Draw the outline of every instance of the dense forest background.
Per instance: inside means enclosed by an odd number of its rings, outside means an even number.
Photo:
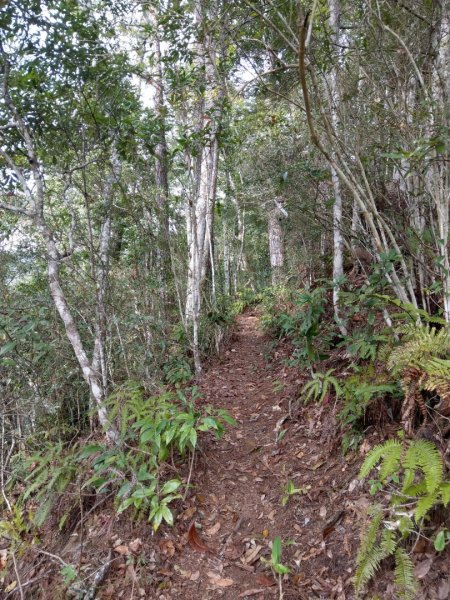
[[[99,497],[113,493],[117,511],[145,515],[155,528],[173,524],[176,503],[188,493],[190,478],[160,468],[174,451],[191,463],[198,436],[235,426],[224,405],[212,408],[198,406],[195,383],[230,337],[235,317],[250,306],[258,305],[267,336],[292,344],[288,365],[306,376],[294,400],[330,409],[345,452],[356,452],[376,415],[381,418],[379,442],[368,454],[360,475],[366,478],[380,459],[383,465],[372,482],[373,494],[381,493],[357,557],[355,593],[361,595],[384,558],[394,555],[397,597],[419,597],[407,540],[423,535],[442,553],[450,540],[442,507],[450,502],[450,485],[446,479],[450,406],[450,269],[449,246],[450,188],[450,0],[171,0],[131,2],[92,0],[12,0],[0,3],[0,418],[1,524],[4,597],[26,597],[17,571],[36,531],[47,523],[57,497],[84,490]],[[281,581],[287,578],[275,542],[270,567]],[[80,576],[74,567],[63,566],[67,587]]]

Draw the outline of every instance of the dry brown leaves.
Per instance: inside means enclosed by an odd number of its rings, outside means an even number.
[[[209,571],[208,570],[207,575],[212,585],[213,589],[218,588],[223,588],[232,586],[235,583],[233,579],[228,578],[224,578],[220,575],[216,573]]]
[[[188,533],[188,541],[192,549],[199,552],[208,553],[213,553],[213,551],[200,537],[196,528],[195,523],[192,523],[189,528]]]

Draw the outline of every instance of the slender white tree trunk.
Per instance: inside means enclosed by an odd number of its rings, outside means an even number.
[[[279,285],[282,281],[284,262],[284,246],[283,231],[280,220],[281,216],[279,209],[276,207],[269,211],[268,216],[268,227],[269,251],[271,270],[271,278],[273,286]]]
[[[222,232],[223,244],[223,262],[224,284],[224,294],[228,296],[230,293],[230,258],[229,245],[228,232],[227,221],[225,217],[223,219],[223,228]]]
[[[199,32],[198,40],[196,45],[197,53],[196,63],[198,74],[202,83],[196,107],[196,115],[197,121],[196,132],[201,140],[197,146],[197,156],[194,161],[193,182],[191,193],[186,206],[187,239],[189,252],[186,303],[186,322],[193,326],[193,349],[196,372],[200,374],[201,368],[198,340],[202,288],[208,272],[208,267],[214,270],[213,219],[217,184],[219,153],[217,134],[220,126],[222,93],[216,70],[216,55],[212,37],[207,29],[207,15],[202,0],[197,0],[195,4],[195,19]],[[212,271],[213,293],[215,284]]]
[[[341,283],[344,275],[344,263],[343,259],[344,247],[342,232],[342,198],[340,181],[335,168],[331,164],[331,174],[334,194],[333,213],[333,303],[335,318],[343,335],[346,335],[346,329],[340,317],[339,300],[339,295]],[[340,94],[338,75],[338,66],[332,70],[329,80],[331,107],[331,118],[334,129],[338,128],[339,122]],[[331,42],[336,45],[337,55],[340,55],[341,36],[340,35],[340,0],[329,0],[329,23],[331,31]]]

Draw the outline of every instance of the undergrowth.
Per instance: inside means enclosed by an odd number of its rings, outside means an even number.
[[[61,495],[68,494],[94,495],[99,499],[112,497],[118,514],[128,510],[133,518],[146,517],[156,531],[163,521],[172,526],[174,519],[172,504],[189,488],[189,477],[181,477],[181,468],[187,455],[193,458],[200,433],[211,432],[219,438],[223,433],[225,424],[233,425],[234,421],[225,410],[216,410],[209,406],[197,408],[198,393],[195,387],[186,391],[168,392],[148,397],[137,382],[127,382],[106,400],[110,418],[116,422],[120,437],[118,443],[111,446],[101,440],[89,444],[83,439],[67,445],[60,441],[51,441],[34,449],[16,455],[6,490],[22,489],[14,508],[27,514],[30,522],[37,529],[44,524]],[[58,526],[61,530],[76,503],[66,503],[66,508],[59,518]],[[13,537],[14,521],[4,521],[0,525],[4,534],[8,530]]]
[[[291,364],[310,370],[310,377],[301,390],[300,401],[305,405],[310,402],[327,403],[336,416],[344,452],[355,451],[364,438],[367,427],[377,425],[382,436],[383,419],[388,418],[399,432],[399,437],[377,445],[366,457],[359,476],[364,479],[374,472],[370,481],[370,492],[377,495],[377,501],[370,507],[368,525],[363,532],[356,562],[355,589],[359,598],[385,560],[391,558],[394,563],[394,577],[398,598],[410,600],[416,597],[418,584],[414,576],[411,554],[411,539],[415,543],[422,537],[433,537],[436,551],[442,551],[450,542],[450,534],[441,523],[430,523],[430,517],[439,505],[446,510],[450,502],[450,481],[447,477],[440,450],[433,441],[413,438],[417,428],[436,424],[441,419],[441,430],[446,428],[445,415],[450,414],[450,334],[448,326],[442,318],[387,296],[384,292],[384,280],[375,271],[373,277],[358,289],[347,286],[342,292],[340,313],[345,332],[334,322],[330,301],[331,286],[325,283],[316,288],[293,292],[282,289],[269,291],[263,299],[263,325],[275,338],[288,338],[293,346]]]

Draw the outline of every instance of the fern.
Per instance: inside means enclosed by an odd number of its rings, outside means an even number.
[[[397,548],[395,552],[395,583],[398,589],[399,598],[403,600],[415,600],[416,585],[413,568],[413,564],[407,553],[401,548]]]
[[[399,464],[402,451],[402,445],[400,441],[393,439],[385,442],[384,444],[376,446],[368,453],[360,469],[359,478],[365,478],[370,472],[377,465],[380,460],[383,461],[382,471],[383,475],[382,477],[380,473],[380,479],[384,479],[395,472],[398,465]]]
[[[450,332],[445,328],[437,330],[429,325],[416,326],[410,325],[398,330],[398,333],[403,334],[401,345],[394,349],[391,353],[387,361],[387,365],[388,369],[392,374],[401,376],[406,369],[414,367],[421,370],[426,361],[436,357],[446,357],[450,351]]]
[[[446,482],[442,484],[441,489],[442,502],[446,508],[449,503],[450,503],[450,482]]]
[[[450,360],[442,359],[437,357],[433,357],[425,363],[424,368],[425,374],[422,385],[425,390],[436,393],[446,402],[450,404]]]
[[[403,467],[413,472],[419,469],[424,473],[427,492],[432,493],[439,487],[442,482],[443,476],[443,464],[442,459],[434,444],[425,440],[419,440],[410,444],[403,461]]]
[[[322,402],[325,398],[332,387],[337,398],[342,394],[342,389],[339,384],[339,381],[332,374],[335,369],[331,369],[324,373],[319,372],[313,373],[312,378],[309,382],[307,382],[303,388],[302,393],[305,397],[305,404],[312,398],[316,401]]]
[[[360,470],[360,477],[366,477],[381,462],[378,474],[378,489],[383,488],[389,479],[384,505],[376,504],[372,509],[374,517],[363,537],[357,557],[357,565],[355,577],[355,589],[358,594],[374,575],[383,559],[395,554],[395,580],[399,598],[406,600],[414,598],[416,586],[414,578],[412,561],[400,545],[415,530],[421,527],[424,519],[435,506],[441,503],[446,506],[450,501],[450,482],[443,480],[444,469],[442,459],[434,444],[425,440],[401,442],[395,438],[373,448],[367,456]],[[387,526],[383,527],[382,514],[390,515]],[[409,505],[407,513],[404,508],[405,501]]]
[[[393,348],[388,344],[389,351],[386,363],[388,371],[396,377],[400,378],[404,396],[402,411],[402,425],[408,434],[412,434],[416,405],[420,408],[425,423],[428,418],[428,411],[421,391],[425,390],[437,393],[446,404],[450,405],[450,361],[446,359],[450,352],[450,330],[446,327],[437,329],[429,324],[422,325],[408,325],[398,329],[397,333],[401,336],[401,343]]]
[[[356,570],[354,580],[355,591],[358,595],[366,584],[372,579],[376,572],[381,561],[380,555],[376,547],[378,534],[383,515],[381,505],[375,505],[372,509],[372,519],[362,537],[362,541],[356,557]]]
[[[425,496],[419,498],[417,501],[415,512],[414,514],[416,522],[420,522],[428,513],[439,501],[439,492],[436,491],[432,493]]]

